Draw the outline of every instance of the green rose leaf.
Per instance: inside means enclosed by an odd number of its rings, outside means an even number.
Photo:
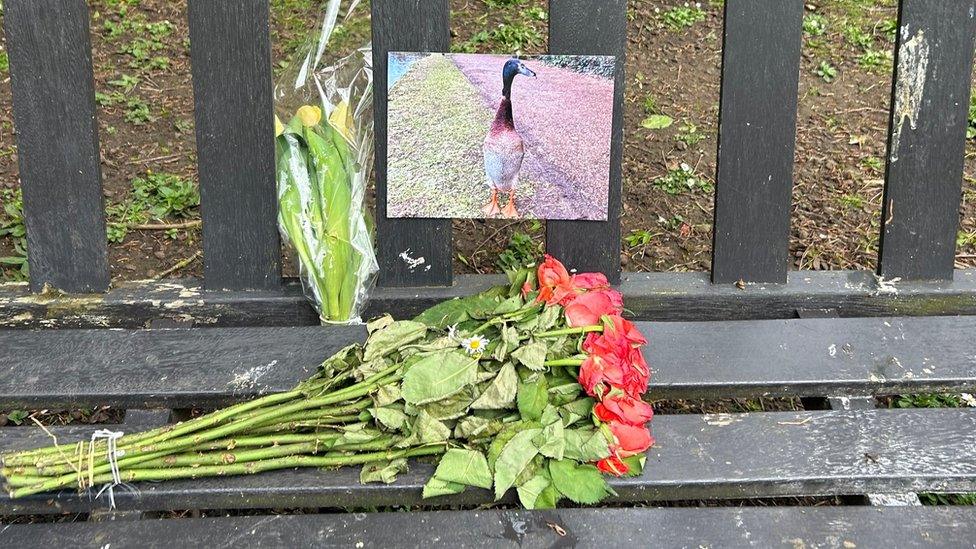
[[[526,428],[526,422],[519,422],[507,424],[493,439],[488,449],[488,455],[487,457],[490,469],[494,472],[498,458],[507,443],[517,434],[521,431]]]
[[[469,319],[467,311],[469,304],[465,299],[454,299],[443,302],[428,309],[414,319],[426,325],[444,329],[448,327],[465,321]]]
[[[395,482],[396,478],[399,473],[407,470],[407,460],[404,458],[388,461],[372,463],[364,465],[361,471],[361,483],[380,482],[387,484]]]
[[[473,387],[469,386],[464,389],[459,393],[449,398],[423,405],[423,409],[427,411],[434,418],[442,421],[456,419],[465,415],[472,403],[477,393]]]
[[[516,369],[511,363],[507,363],[501,369],[487,388],[470,406],[474,409],[501,409],[508,408],[515,402],[518,384],[518,375]]]
[[[588,418],[592,416],[592,412],[595,401],[589,397],[585,397],[566,404],[559,407],[559,413],[563,420],[564,425],[567,427],[584,418]]]
[[[558,502],[561,498],[560,494],[553,484],[551,482],[540,494],[536,500],[535,509],[556,509]]]
[[[358,444],[362,443],[371,442],[383,434],[379,430],[367,429],[362,425],[346,428],[341,436],[336,441],[336,445]]]
[[[464,388],[476,382],[478,359],[457,351],[429,355],[418,361],[405,373],[402,384],[402,397],[410,404],[419,405],[444,399],[456,394]]]
[[[548,347],[545,342],[535,342],[521,347],[512,352],[512,357],[520,363],[533,371],[541,371],[546,368],[545,363]]]
[[[628,467],[628,472],[623,476],[630,477],[634,477],[641,476],[646,462],[646,454],[642,453],[641,454],[627,457],[622,460]]]
[[[565,446],[564,451],[564,459],[570,459],[585,462],[596,462],[609,456],[610,452],[606,437],[603,433],[595,429],[572,429],[564,431]]]
[[[406,447],[446,441],[450,437],[451,431],[445,424],[432,417],[425,411],[421,409],[411,429],[410,435],[397,443],[397,447]]]
[[[367,331],[370,335],[371,334],[379,330],[386,328],[395,322],[392,316],[387,314],[366,323]]]
[[[491,423],[491,419],[475,416],[468,416],[458,421],[454,431],[454,437],[460,439],[471,439],[489,431]]]
[[[558,460],[563,459],[566,445],[565,432],[562,422],[558,420],[545,426],[542,431],[537,445],[541,454],[545,456]]]
[[[375,404],[380,407],[389,405],[400,400],[402,397],[399,384],[394,383],[390,384],[386,384],[379,387],[374,397]]]
[[[426,334],[427,325],[420,322],[410,321],[397,321],[373,333],[367,340],[363,361],[368,362],[385,356],[403,346],[423,338]]]
[[[535,381],[524,382],[518,385],[517,400],[519,412],[523,419],[530,420],[538,420],[542,417],[542,413],[548,403],[548,392],[545,378],[541,376]]]
[[[504,300],[497,306],[493,312],[494,315],[501,315],[511,313],[519,310],[523,305],[523,301],[520,295],[516,295]]]
[[[498,342],[492,354],[492,358],[500,362],[504,361],[509,351],[519,348],[520,336],[518,330],[513,327],[503,327],[501,330],[501,338]]]
[[[423,489],[422,496],[425,499],[441,496],[457,494],[462,492],[466,489],[466,485],[446,481],[439,479],[435,476],[430,479]]]
[[[494,465],[495,499],[500,499],[514,484],[517,478],[539,453],[532,440],[541,433],[541,429],[533,428],[520,431],[506,443]]]
[[[608,485],[602,473],[593,465],[582,465],[573,460],[550,461],[549,469],[553,484],[558,492],[577,504],[590,505],[598,503],[609,495],[616,495]]]
[[[539,331],[547,331],[553,328],[561,319],[563,310],[561,307],[553,306],[546,306],[540,314],[538,324],[536,329]]]
[[[544,468],[528,481],[517,488],[518,497],[523,507],[530,510],[540,508],[538,505],[540,497],[547,488],[552,484],[548,473],[548,469]]]
[[[450,449],[441,459],[433,476],[444,481],[489,489],[492,485],[492,476],[486,459],[483,453],[474,450],[462,449]]]
[[[407,415],[401,410],[395,408],[381,407],[373,409],[372,414],[375,419],[386,428],[393,430],[400,430],[408,420]]]

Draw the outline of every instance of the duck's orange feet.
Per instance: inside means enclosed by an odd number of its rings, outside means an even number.
[[[493,189],[490,201],[482,210],[485,217],[492,217],[496,216],[501,213],[501,210],[498,203],[498,191]]]
[[[512,219],[520,217],[520,215],[516,208],[515,203],[515,192],[513,191],[510,195],[508,203],[502,211],[502,213],[505,218]]]

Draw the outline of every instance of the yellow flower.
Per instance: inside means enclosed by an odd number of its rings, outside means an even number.
[[[274,118],[275,128],[275,138],[280,136],[284,133],[285,129],[283,124],[276,114]]]
[[[297,115],[305,127],[309,127],[314,126],[320,123],[322,119],[322,111],[319,106],[305,105],[298,109]]]
[[[349,112],[348,102],[342,101],[335,108],[329,118],[330,125],[334,128],[350,143],[353,141],[352,126],[352,121]]]

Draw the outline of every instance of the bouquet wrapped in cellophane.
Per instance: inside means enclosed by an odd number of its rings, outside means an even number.
[[[377,266],[373,247],[372,224],[364,200],[373,157],[372,78],[371,55],[368,45],[335,62],[327,63],[324,58],[337,23],[341,0],[330,0],[320,34],[305,46],[276,85],[275,93],[276,151],[280,231],[297,255],[303,286],[324,322],[358,322]],[[356,7],[358,0],[350,3],[347,13]]]
[[[647,426],[654,413],[643,399],[650,373],[640,348],[647,342],[632,323],[621,317],[622,299],[601,274],[571,274],[556,260],[548,257],[540,266],[510,273],[511,285],[437,305],[411,320],[396,321],[388,316],[369,322],[366,344],[355,344],[326,359],[317,372],[290,392],[266,396],[152,431],[4,455],[2,473],[12,498],[75,486],[81,489],[132,482],[249,474],[288,468],[362,465],[361,482],[393,482],[414,457],[439,456],[439,464],[423,491],[424,498],[458,493],[470,487],[492,489],[497,500],[513,487],[525,508],[553,508],[563,498],[582,504],[593,504],[613,493],[604,475],[639,475],[653,440]]]

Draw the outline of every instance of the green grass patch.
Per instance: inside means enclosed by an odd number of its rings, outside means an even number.
[[[13,245],[13,255],[0,257],[0,279],[10,281],[22,281],[27,280],[29,273],[27,257],[26,230],[24,221],[22,192],[19,190],[0,189],[0,203],[4,204],[0,212],[0,238],[10,239]]]
[[[687,29],[704,20],[706,16],[705,11],[694,5],[686,5],[684,6],[677,6],[664,11],[661,16],[661,20],[664,26],[673,31],[682,31]]]
[[[137,178],[132,181],[132,197],[126,201],[109,205],[106,211],[108,219],[108,241],[113,242],[122,242],[132,226],[146,223],[153,219],[162,220],[168,218],[188,218],[195,217],[200,203],[199,191],[192,181],[174,174],[148,172],[146,176]]]
[[[695,192],[700,191],[708,193],[714,190],[713,184],[705,178],[695,173],[694,169],[687,164],[683,164],[677,168],[670,170],[665,176],[658,178],[652,183],[655,187],[664,191],[670,195],[677,195],[689,192]]]

